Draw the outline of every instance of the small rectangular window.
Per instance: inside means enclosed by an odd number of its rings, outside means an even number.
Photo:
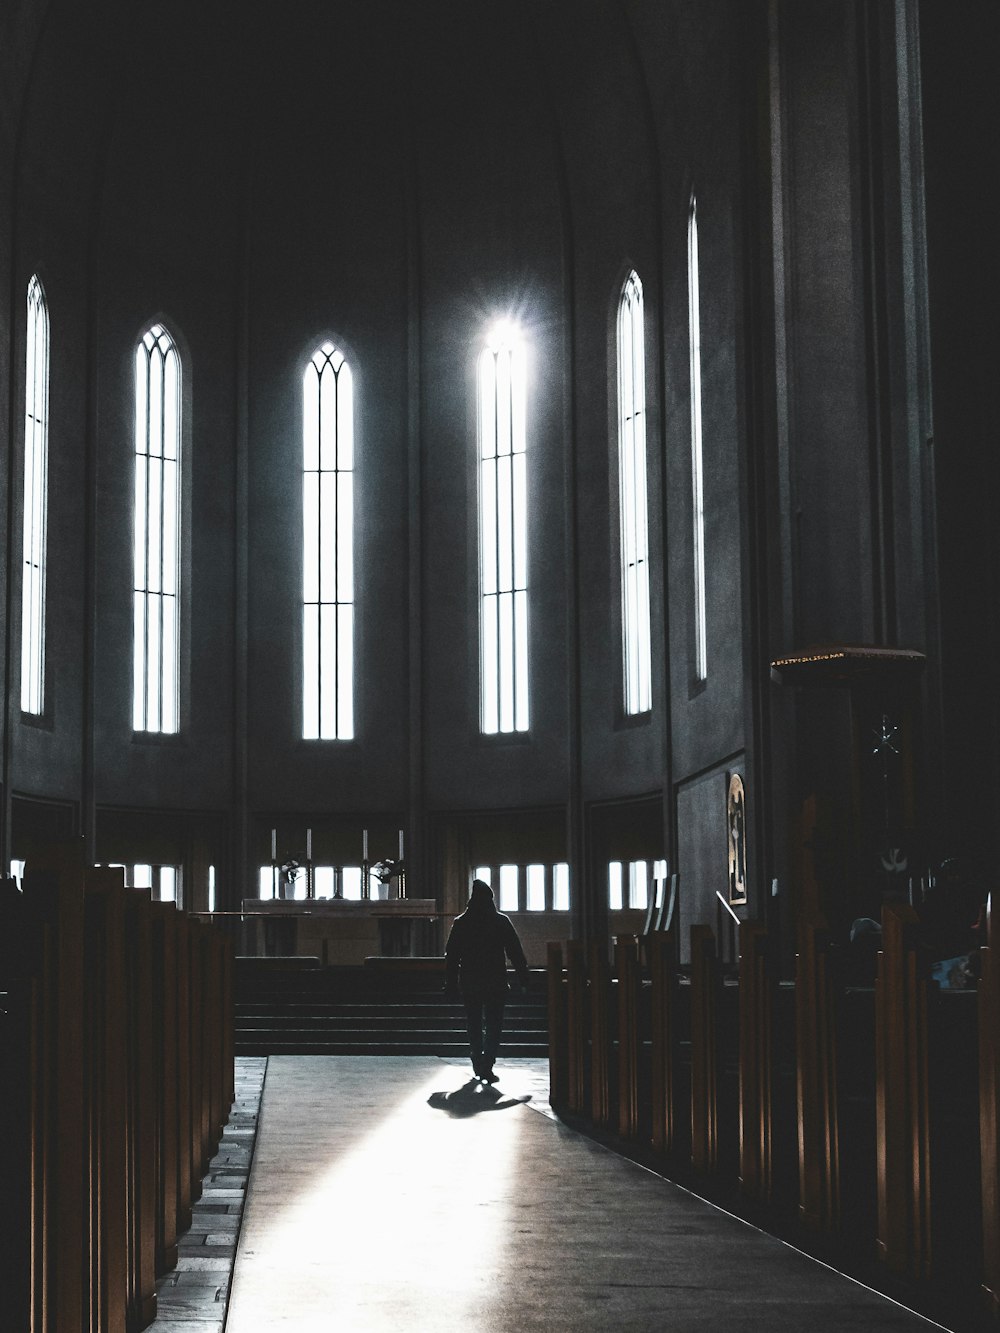
[[[623,884],[622,863],[618,861],[609,862],[608,873],[609,909],[613,911],[623,910]]]
[[[644,861],[632,861],[629,866],[629,907],[635,909],[645,909],[648,905],[648,863]]]
[[[216,909],[216,873],[214,865],[208,866],[208,886],[207,897],[208,911],[213,914]]]
[[[474,874],[474,878],[482,881],[492,887],[492,868],[489,866],[480,866],[475,869]]]
[[[161,902],[169,902],[176,903],[178,898],[177,892],[179,877],[177,868],[172,866],[160,866],[159,871],[158,897]]]
[[[335,874],[334,867],[316,865],[313,869],[314,894],[317,899],[332,899],[335,894]]]
[[[569,865],[565,863],[557,863],[553,868],[553,911],[570,911],[570,886]]]
[[[526,907],[529,912],[541,912],[545,910],[545,866],[541,864],[529,864],[526,868]]]
[[[516,912],[519,908],[519,894],[518,890],[519,878],[519,866],[507,864],[499,867],[499,909],[504,912]]]
[[[275,874],[273,865],[269,865],[259,867],[258,883],[259,885],[259,896],[260,900],[270,900],[274,898],[274,886]]]
[[[343,897],[348,900],[362,900],[362,870],[360,866],[345,866],[342,871]]]

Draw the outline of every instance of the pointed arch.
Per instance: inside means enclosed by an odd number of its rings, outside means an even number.
[[[344,353],[330,341],[325,341],[312,353],[303,374],[303,738],[348,740],[354,738],[354,647],[355,619],[354,524],[354,376]]]
[[[171,734],[179,730],[179,689],[180,665],[179,600],[181,533],[181,449],[182,429],[181,360],[178,345],[163,323],[154,323],[139,337],[134,350],[135,387],[133,552],[134,568],[133,699],[133,730]]]
[[[624,705],[626,714],[640,714],[651,709],[651,654],[646,433],[645,350],[643,288],[634,269],[624,281],[619,301],[617,327],[618,407],[618,436],[622,642]]]
[[[45,632],[48,478],[49,318],[44,287],[36,273],[28,283],[26,305],[26,330],[22,569],[21,706],[24,713],[42,715],[45,704]]]

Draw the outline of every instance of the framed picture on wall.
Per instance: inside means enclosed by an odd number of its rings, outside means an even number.
[[[747,904],[746,863],[746,841],[747,829],[745,791],[741,775],[734,772],[728,775],[727,794],[728,876],[728,897],[731,905]]]

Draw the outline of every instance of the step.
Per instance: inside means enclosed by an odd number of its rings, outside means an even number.
[[[333,1031],[349,1028],[374,1032],[424,1030],[451,1028],[464,1031],[466,1026],[464,1016],[417,1016],[404,1020],[359,1018],[352,1016],[327,1016],[320,1018],[310,1015],[283,1015],[264,1014],[240,1016],[236,1025],[238,1030],[256,1030],[266,1026],[275,1029],[309,1028],[315,1030]],[[548,1029],[542,1021],[522,1020],[504,1020],[504,1030],[546,1035]]]
[[[339,1041],[363,1041],[370,1037],[372,1041],[410,1041],[429,1040],[433,1037],[465,1036],[465,1024],[442,1024],[433,1028],[389,1028],[375,1032],[370,1028],[320,1028],[314,1024],[299,1024],[284,1026],[262,1022],[251,1027],[243,1026],[236,1029],[236,1041],[246,1040],[265,1032],[274,1037],[294,1036],[324,1038]],[[517,1028],[505,1028],[504,1031],[511,1039],[545,1045],[549,1037],[543,1032],[532,1032]]]
[[[290,1002],[276,1002],[271,1004],[245,1003],[236,1005],[236,1016],[263,1014],[304,1014],[329,1017],[354,1016],[374,1020],[379,1019],[393,1021],[402,1020],[410,1016],[464,1015],[464,1007],[452,1004],[402,1006],[341,1004],[305,1004]],[[547,1014],[544,1008],[520,1004],[505,1005],[504,1013],[509,1017],[530,1019],[534,1021],[547,1021]]]
[[[257,987],[237,987],[235,993],[237,1002],[255,1002],[275,1000],[295,1000],[301,1002],[356,1003],[396,1005],[445,1003],[449,1001],[441,989],[413,991],[383,991],[326,987],[277,986],[269,985]],[[546,1007],[548,997],[533,990],[522,992],[512,990],[506,993],[506,1002],[520,1002]]]
[[[380,1043],[345,1043],[333,1041],[305,1041],[275,1042],[260,1040],[242,1042],[238,1040],[235,1049],[237,1055],[350,1055],[419,1056],[426,1055],[463,1059],[468,1057],[468,1042],[431,1042],[409,1045],[388,1042]],[[501,1042],[500,1058],[546,1058],[548,1047]]]

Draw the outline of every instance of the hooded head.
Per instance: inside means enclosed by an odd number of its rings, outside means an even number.
[[[476,911],[487,911],[496,910],[493,891],[489,884],[479,879],[475,879],[472,883],[469,902],[469,909]]]

